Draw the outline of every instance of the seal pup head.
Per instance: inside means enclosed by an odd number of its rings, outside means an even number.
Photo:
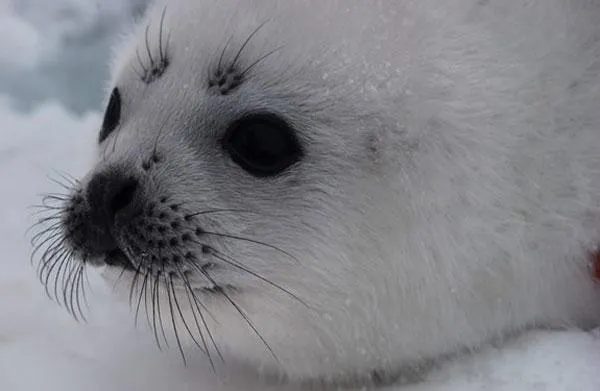
[[[58,270],[49,266],[58,259],[71,256],[75,271],[87,265],[106,266],[105,275],[123,289],[142,320],[145,312],[160,345],[164,336],[181,344],[187,357],[192,351],[187,348],[195,343],[217,364],[222,355],[226,362],[238,361],[305,379],[382,368],[391,358],[374,346],[385,346],[383,303],[378,296],[396,275],[385,244],[389,217],[386,204],[394,197],[387,189],[384,142],[386,126],[397,126],[371,91],[360,91],[359,80],[353,85],[342,62],[330,63],[343,45],[332,46],[327,41],[337,38],[313,32],[307,42],[305,34],[323,21],[313,20],[311,8],[300,2],[283,7],[272,3],[170,1],[167,5],[156,4],[134,32],[117,49],[103,123],[99,132],[97,161],[86,176],[78,180],[61,216],[61,246],[51,248],[41,269],[46,281],[59,281],[71,266]],[[69,295],[82,281],[76,275],[64,278],[68,308],[78,314],[77,297]]]
[[[271,373],[281,372],[300,380],[368,375],[374,370],[385,372],[468,346],[540,318],[544,307],[557,320],[564,316],[535,300],[545,297],[559,308],[567,308],[579,294],[563,291],[560,299],[540,288],[528,306],[517,301],[529,291],[532,273],[515,276],[503,260],[513,243],[508,229],[500,241],[490,222],[507,222],[497,206],[498,198],[513,191],[494,170],[503,166],[510,133],[481,137],[472,150],[469,130],[487,131],[493,113],[463,121],[464,107],[476,107],[485,95],[464,94],[465,101],[448,106],[438,103],[460,88],[446,80],[447,72],[432,73],[431,54],[457,43],[443,31],[459,8],[444,11],[444,21],[436,20],[436,8],[406,2],[390,7],[387,2],[296,1],[176,0],[154,6],[137,29],[117,50],[104,120],[99,134],[97,161],[87,176],[77,181],[61,212],[40,269],[46,283],[64,286],[63,300],[76,313],[82,269],[87,265],[104,265],[107,278],[118,281],[138,313],[144,311],[159,343],[166,333],[186,352],[195,342],[212,360],[235,360]],[[462,51],[451,50],[434,64],[440,65],[466,57]],[[473,63],[452,70],[469,76],[483,68],[474,58]],[[460,40],[477,39],[463,34]]]

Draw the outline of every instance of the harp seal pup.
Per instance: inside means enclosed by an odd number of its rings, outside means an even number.
[[[600,23],[600,4],[595,1],[456,0],[384,1],[169,0],[156,2],[135,30],[117,47],[96,163],[79,182],[65,206],[64,233],[68,249],[84,264],[106,265],[105,276],[118,281],[161,338],[161,327],[191,355],[194,340],[217,362],[221,359],[296,383],[319,381],[360,385],[365,380],[402,372],[402,368],[439,358],[530,327],[591,327],[600,323],[600,291],[594,279],[590,257],[600,240]]]

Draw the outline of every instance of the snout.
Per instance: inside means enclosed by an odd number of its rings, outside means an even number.
[[[143,170],[136,171],[125,166],[111,166],[94,172],[86,183],[72,196],[66,209],[63,225],[66,240],[84,263],[117,266],[132,270],[142,269],[160,273],[167,273],[174,270],[179,273],[189,269],[190,265],[203,264],[202,260],[207,252],[206,233],[195,216],[171,195],[154,187],[150,172]]]
[[[63,227],[66,241],[80,257],[83,262],[97,265],[106,263],[115,262],[124,267],[132,267],[124,255],[120,243],[123,230],[123,226],[140,214],[145,204],[144,196],[141,190],[140,178],[133,171],[123,167],[111,166],[94,172],[89,180],[72,195],[64,214]]]

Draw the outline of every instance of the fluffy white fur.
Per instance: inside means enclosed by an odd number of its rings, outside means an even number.
[[[171,0],[166,2],[165,25],[171,63],[162,77],[148,85],[138,79],[136,49],[146,62],[146,25],[152,54],[158,56],[159,21],[165,5],[159,1],[117,52],[111,84],[122,90],[124,109],[120,128],[102,146],[97,170],[108,162],[137,165],[157,143],[167,160],[146,184],[149,193],[167,192],[194,210],[225,208],[252,210],[256,215],[205,215],[202,222],[226,232],[259,239],[290,253],[295,259],[263,246],[217,238],[209,240],[248,268],[296,294],[308,307],[261,280],[232,269],[214,273],[216,281],[240,288],[235,299],[275,354],[277,360],[228,301],[211,297],[201,298],[214,319],[207,317],[212,332],[228,363],[300,381],[323,379],[351,380],[369,376],[373,370],[392,375],[413,364],[451,354],[529,327],[591,326],[600,323],[600,290],[591,277],[588,254],[600,241],[600,4],[593,0],[424,0],[417,1],[303,0]],[[217,144],[227,124],[243,113],[266,108],[292,121],[307,152],[303,160],[277,179],[254,179],[230,161]],[[240,55],[239,62],[246,67],[270,51],[278,49],[253,67],[242,85],[227,97],[209,93],[207,75],[223,51],[225,62],[231,61],[246,38],[265,21]]]

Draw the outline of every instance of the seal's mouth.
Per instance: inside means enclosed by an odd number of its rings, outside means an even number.
[[[115,271],[122,277],[124,271],[130,272],[135,274],[144,273],[143,269],[136,268],[127,255],[121,250],[118,248],[107,252],[104,256],[104,264]],[[186,280],[187,287],[195,292],[200,292],[210,294],[214,294],[219,293],[225,289],[230,292],[237,292],[238,290],[234,286],[229,284],[219,285],[215,284],[214,280],[210,281],[203,280],[199,281],[192,280]],[[170,282],[176,290],[181,289],[185,289],[186,285],[181,280],[181,276],[174,275]],[[207,264],[204,269],[210,269],[213,264]]]
[[[106,265],[113,267],[117,267],[126,270],[134,272],[137,270],[131,262],[124,252],[119,249],[115,249],[110,251],[105,254],[104,260]]]

